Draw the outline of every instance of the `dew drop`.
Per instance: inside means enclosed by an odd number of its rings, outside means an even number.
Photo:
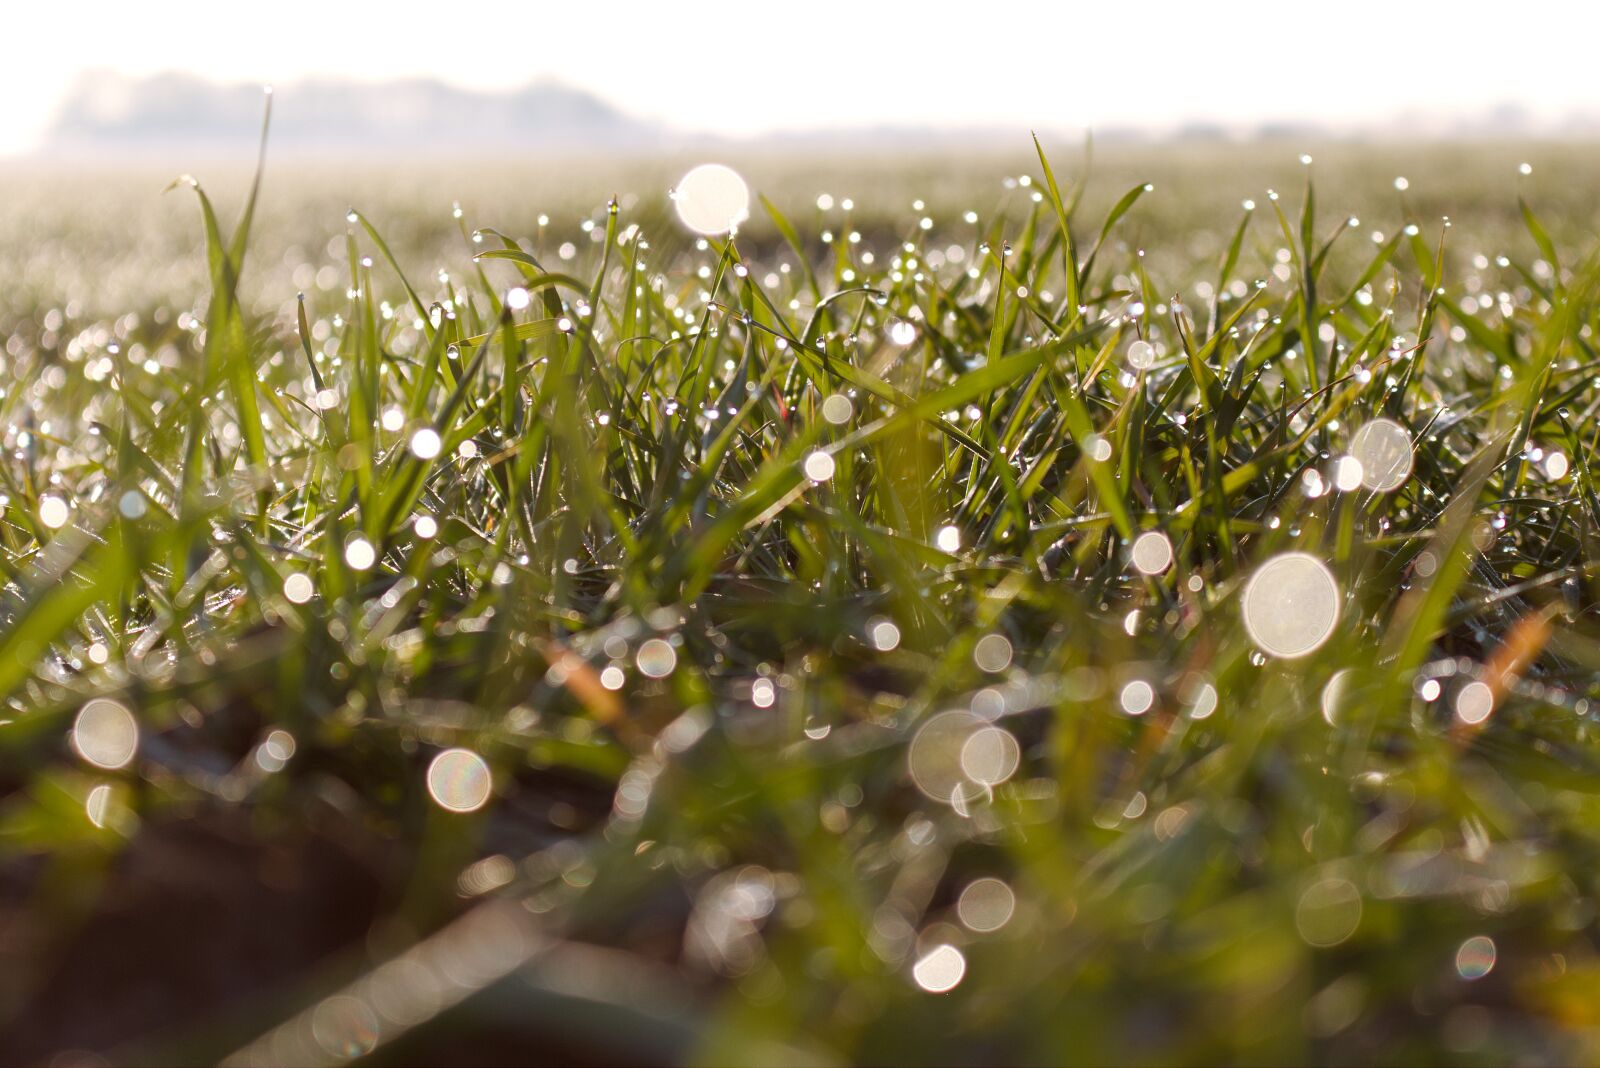
[[[439,753],[430,764],[427,773],[427,787],[430,795],[439,806],[450,812],[463,813],[477,810],[488,800],[492,787],[492,777],[489,767],[482,757],[472,750],[461,748],[452,748]]]
[[[854,406],[850,399],[843,394],[835,393],[825,398],[821,406],[821,414],[826,421],[834,425],[845,425],[854,415]]]
[[[293,604],[304,604],[310,601],[314,593],[314,586],[310,577],[303,573],[297,572],[289,576],[284,582],[284,595]]]
[[[968,884],[958,899],[957,914],[963,924],[975,932],[988,933],[1001,929],[1012,917],[1016,902],[1015,894],[1007,883],[997,878],[983,877]]]
[[[63,498],[53,495],[46,495],[40,499],[38,510],[40,522],[49,529],[58,529],[66,524],[70,517],[70,510],[68,504]]]
[[[422,428],[414,433],[409,444],[410,450],[417,458],[425,460],[432,459],[438,456],[442,447],[442,442],[438,433],[430,428]]]
[[[641,643],[636,655],[636,662],[641,673],[651,678],[663,678],[671,674],[676,667],[677,659],[676,652],[671,644],[663,639],[653,638]]]
[[[1163,573],[1171,566],[1173,559],[1173,548],[1170,540],[1162,531],[1144,531],[1133,541],[1130,552],[1131,560],[1135,569],[1142,574],[1155,575]]]
[[[1455,714],[1464,724],[1477,725],[1488,719],[1494,708],[1494,693],[1487,684],[1478,680],[1473,680],[1461,688],[1455,699]]]
[[[955,988],[962,980],[966,971],[966,960],[960,950],[950,944],[940,944],[918,959],[913,968],[913,979],[920,988],[930,993],[946,993]]]
[[[835,473],[836,465],[832,456],[824,450],[817,450],[808,454],[803,461],[803,470],[807,479],[816,484],[824,483],[831,479]]]
[[[735,228],[748,217],[750,193],[744,179],[735,171],[723,164],[707,163],[692,168],[674,188],[673,199],[677,212],[684,225],[694,232],[710,235],[724,234]]]
[[[1495,965],[1497,958],[1497,948],[1492,938],[1480,935],[1466,939],[1458,948],[1455,959],[1455,964],[1458,975],[1463,979],[1473,981],[1488,975]]]
[[[1252,576],[1243,593],[1241,610],[1245,627],[1253,642],[1266,654],[1286,659],[1304,656],[1319,647],[1331,636],[1339,618],[1340,593],[1333,574],[1321,560],[1304,552],[1288,552],[1273,557],[1260,566]]]
[[[364,571],[369,569],[376,563],[376,552],[372,544],[365,537],[356,536],[347,542],[344,553],[344,557],[348,566],[357,571]]]
[[[1399,423],[1386,418],[1378,418],[1368,422],[1358,429],[1351,440],[1350,454],[1360,463],[1362,472],[1360,483],[1374,492],[1390,492],[1402,486],[1410,476],[1413,466],[1413,450],[1410,435]]]
[[[139,738],[138,725],[131,712],[119,702],[106,698],[93,698],[84,705],[75,719],[72,732],[72,744],[82,758],[91,765],[108,770],[120,769],[131,761],[137,749]]]

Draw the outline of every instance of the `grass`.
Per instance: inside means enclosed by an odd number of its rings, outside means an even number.
[[[17,1060],[88,1048],[117,1060],[829,1062],[1577,1062],[1598,1058],[1596,648],[1597,265],[1566,222],[1548,232],[1505,174],[1496,248],[1384,186],[1382,217],[1351,225],[1310,166],[1253,209],[1201,220],[1212,242],[1123,237],[1166,194],[1137,180],[1110,190],[1041,149],[1012,189],[971,221],[933,206],[861,227],[796,195],[762,202],[743,236],[694,241],[653,202],[594,212],[563,259],[554,233],[513,238],[460,217],[448,274],[390,252],[383,218],[352,211],[341,243],[303,261],[341,274],[302,302],[250,295],[255,191],[230,229],[190,182],[171,192],[200,206],[209,302],[78,321],[43,300],[11,313],[6,350],[0,802],[1,1009]],[[1338,585],[1337,624],[1310,656],[1268,656],[1242,624],[1243,590],[1265,561],[1294,550],[1323,562]],[[1413,468],[1389,493],[1339,482],[1357,428],[1382,417],[1406,429]],[[1165,535],[1171,565],[1146,576],[1129,564],[1144,531]],[[1156,346],[1149,369],[1127,362],[1139,338]]]

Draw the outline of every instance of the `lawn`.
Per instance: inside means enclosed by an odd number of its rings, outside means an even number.
[[[0,1061],[112,1063],[1570,1063],[1600,1060],[1600,752],[1600,497],[1589,461],[1600,424],[1593,150],[1559,145],[1392,148],[1210,145],[1155,149],[1021,144],[1013,159],[733,162],[755,189],[737,233],[690,233],[690,160],[500,171],[451,160],[402,176],[339,174],[206,182],[8,173],[0,269],[0,561]]]

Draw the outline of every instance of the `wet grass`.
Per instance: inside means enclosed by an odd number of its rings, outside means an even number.
[[[1390,169],[1273,163],[1252,199],[1101,174],[1066,150],[899,209],[774,183],[739,237],[697,239],[675,226],[659,183],[548,224],[349,213],[332,242],[287,239],[246,205],[229,227],[190,182],[169,194],[200,204],[204,304],[164,303],[154,288],[103,314],[94,274],[184,271],[178,256],[107,247],[98,263],[42,246],[5,320],[0,801],[0,1009],[18,1061],[89,1047],[116,1060],[760,1062],[1560,1062],[1596,1059],[1597,585],[1597,274],[1582,206],[1482,149],[1472,215],[1443,222],[1425,159],[1398,191]],[[1326,569],[1333,595],[1272,578],[1244,593],[1268,560]],[[1356,434],[1383,419],[1410,445],[1381,458]]]

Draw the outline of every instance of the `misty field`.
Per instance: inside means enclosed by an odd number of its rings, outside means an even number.
[[[0,1061],[8,1063],[458,1064],[1568,1063],[1600,1061],[1600,489],[1589,463],[1600,426],[1598,148],[1560,145],[1194,145],[1049,145],[968,159],[725,157],[753,193],[734,235],[690,233],[693,159],[489,163],[445,157],[392,169],[268,161],[259,192],[236,165],[197,176],[31,166],[0,171],[0,696]]]

